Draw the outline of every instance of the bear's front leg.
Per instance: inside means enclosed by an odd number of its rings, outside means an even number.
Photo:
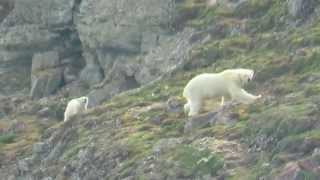
[[[234,90],[233,91],[235,92],[231,92],[232,99],[239,102],[246,104],[249,104],[262,97],[262,95],[260,95],[256,96],[251,94],[247,92],[243,89],[239,89],[241,88]]]

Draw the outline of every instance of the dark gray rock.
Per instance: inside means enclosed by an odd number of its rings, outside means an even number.
[[[288,3],[288,10],[290,15],[296,18],[305,18],[313,12],[316,4],[316,1],[314,0],[289,0]]]
[[[197,115],[189,118],[184,127],[184,131],[185,133],[189,133],[197,129],[206,127],[207,126],[213,126],[216,124],[234,124],[237,122],[238,118],[238,114],[230,112],[231,107],[235,105],[235,103],[228,103],[214,111],[203,114]]]
[[[54,68],[56,69],[51,69],[46,71],[46,72],[36,74],[31,76],[32,82],[30,94],[31,97],[36,99],[51,95],[57,91],[61,86],[63,81],[63,69],[61,68]]]
[[[167,104],[167,111],[170,112],[181,112],[183,110],[183,106],[181,102],[182,101],[179,101],[176,97],[172,97],[168,99]]]

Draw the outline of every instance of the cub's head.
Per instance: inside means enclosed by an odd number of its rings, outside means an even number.
[[[88,105],[89,100],[87,96],[82,96],[84,97],[80,97],[79,96],[78,101],[81,102],[84,106],[86,110]]]

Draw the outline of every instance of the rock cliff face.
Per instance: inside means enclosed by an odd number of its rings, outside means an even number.
[[[73,0],[66,3],[60,0],[46,2],[34,0],[21,1],[15,1],[13,8],[4,19],[0,28],[3,35],[0,39],[1,45],[0,58],[3,63],[3,82],[5,77],[13,78],[13,74],[16,81],[24,82],[23,88],[29,87],[31,98],[39,98],[48,96],[56,93],[63,87],[67,87],[70,96],[84,95],[88,93],[92,100],[90,105],[96,105],[120,92],[140,86],[156,79],[185,60],[191,46],[190,39],[193,31],[185,31],[178,34],[174,26],[177,14],[176,2],[172,0],[155,0],[149,1],[141,0],[137,1],[119,0],[109,1],[97,0],[93,1],[85,0]],[[14,92],[22,90],[21,86],[15,85],[10,81],[3,90],[8,89],[5,93]],[[43,65],[41,71],[30,67]],[[11,72],[18,71],[22,73],[16,74]],[[29,82],[31,86],[26,86]],[[15,91],[8,90],[14,88]]]
[[[32,97],[43,97],[55,92],[64,83],[56,82],[64,76],[66,69],[74,63],[84,65],[83,60],[81,57],[81,44],[73,23],[74,10],[76,6],[77,2],[72,0],[67,3],[59,0],[51,1],[46,1],[28,0],[26,1],[14,1],[13,8],[3,20],[0,27],[1,34],[0,43],[0,60],[4,70],[1,82],[7,82],[4,86],[4,93],[8,94],[16,92],[25,88],[32,89],[31,92]],[[33,73],[31,78],[31,70],[32,64],[44,64],[51,63],[51,57],[54,62],[59,61],[59,64],[55,64],[56,68],[60,69],[54,72],[42,73]],[[47,67],[49,72],[52,67],[44,65],[42,71],[45,72]],[[21,88],[21,83],[25,87]],[[15,80],[6,80],[11,78]],[[47,88],[42,89],[45,85]],[[46,53],[49,51],[53,53]]]

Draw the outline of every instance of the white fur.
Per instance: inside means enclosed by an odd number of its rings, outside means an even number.
[[[250,69],[230,69],[217,73],[206,73],[195,76],[194,78],[190,80],[184,89],[183,96],[187,99],[187,103],[183,106],[186,113],[190,116],[198,114],[202,105],[203,100],[206,98],[221,97],[221,105],[224,105],[224,96],[229,96],[235,101],[247,104],[251,103],[255,100],[262,97],[261,95],[257,96],[247,93],[242,87],[253,79],[254,71]]]
[[[80,113],[81,112],[86,111],[88,106],[88,101],[89,101],[88,97],[84,96],[82,97],[78,97],[80,98],[73,99],[69,101],[64,114],[64,122],[65,122],[71,118],[73,116]]]

